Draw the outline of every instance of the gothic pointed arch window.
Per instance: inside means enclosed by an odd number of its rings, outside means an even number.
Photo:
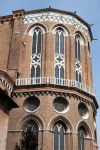
[[[76,35],[75,38],[75,58],[80,61],[81,60],[80,53],[80,35]]]
[[[81,37],[78,33],[75,37],[75,74],[76,78],[75,76],[76,80],[76,81],[81,82],[82,82],[82,73],[81,60]]]
[[[55,32],[55,77],[59,79],[63,79],[65,75],[65,56],[64,53],[65,55],[64,44],[64,30],[60,27],[58,27]]]
[[[84,126],[80,126],[78,130],[78,150],[86,150],[85,145],[85,141],[87,134],[87,132]]]
[[[54,150],[65,150],[65,134],[68,129],[64,122],[60,121],[59,121],[55,123],[54,128]]]
[[[41,73],[41,56],[42,42],[42,29],[40,27],[36,27],[33,31],[32,42],[32,53],[31,68],[31,77],[37,77],[35,78],[40,77]]]
[[[22,140],[21,144],[22,142],[21,146],[28,150],[29,149],[30,150],[34,150],[32,149],[37,150],[38,150],[38,135],[39,129],[37,123],[33,120],[29,120],[24,128],[22,133],[22,137],[21,142]]]

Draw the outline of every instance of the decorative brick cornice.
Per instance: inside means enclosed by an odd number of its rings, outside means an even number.
[[[25,14],[25,10],[23,9],[20,10],[12,11],[13,15],[13,19],[19,18],[23,16]]]
[[[13,15],[1,16],[0,17],[0,24],[9,23],[14,20],[17,19],[21,18],[25,13],[25,10],[23,9],[20,10],[12,11]]]
[[[50,8],[40,9],[39,9],[31,11],[26,11],[25,14],[24,22],[25,20],[28,24],[30,19],[31,24],[33,19],[33,22],[37,22],[35,21],[37,20],[41,21],[39,20],[45,21],[45,19],[48,20],[52,20],[52,21],[56,20],[56,21],[65,23],[66,22],[67,24],[71,24],[75,25],[78,29],[85,33],[87,32],[87,33],[89,32],[91,40],[93,39],[93,37],[90,25],[84,20],[75,13],[73,12],[65,11],[57,9],[56,9],[49,7]],[[53,13],[51,17],[50,18],[50,13]],[[35,17],[34,18],[34,13],[37,16]],[[31,18],[28,16],[32,16],[33,14],[33,17]]]
[[[0,17],[0,24],[9,23],[13,20],[12,15],[8,15],[10,16],[4,16]]]
[[[11,77],[4,71],[0,70],[0,88],[5,91],[5,89],[10,97],[12,90],[13,92],[14,84],[15,84]]]
[[[38,96],[43,95],[41,96],[48,95],[54,96],[52,95],[63,97],[67,98],[65,97],[71,97],[69,98],[73,97],[77,100],[79,100],[79,101],[92,106],[92,107],[94,111],[95,112],[96,112],[96,108],[94,103],[92,99],[91,98],[84,95],[77,91],[68,89],[67,91],[67,89],[63,90],[64,89],[59,89],[59,90],[55,88],[49,88],[51,87],[45,88],[40,87],[42,88],[38,89],[32,89],[28,90],[28,91],[24,89],[25,90],[16,90],[12,93],[12,97],[25,97],[25,98],[33,96]]]

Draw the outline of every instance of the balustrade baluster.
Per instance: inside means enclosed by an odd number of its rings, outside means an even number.
[[[16,79],[16,86],[32,85],[41,84],[53,84],[58,85],[71,87],[75,87],[92,95],[94,95],[94,93],[93,89],[92,89],[88,87],[87,87],[81,83],[78,82],[74,80],[65,79],[61,79],[52,77],[39,77],[37,78],[22,78]]]

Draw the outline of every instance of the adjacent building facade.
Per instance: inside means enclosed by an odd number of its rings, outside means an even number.
[[[38,150],[98,150],[96,132],[96,121],[95,117],[97,112],[98,106],[93,88],[91,57],[91,42],[93,38],[90,25],[81,18],[75,13],[54,9],[49,7],[49,8],[30,11],[21,10],[13,11],[13,14],[9,16],[0,17],[0,87],[1,91],[0,101],[2,101],[1,106],[5,106],[8,111],[7,115],[0,107],[0,130],[1,136],[0,145],[2,144],[1,150],[14,150],[15,145],[21,137],[21,132],[31,126],[37,133]],[[9,102],[7,106],[2,100],[4,96]],[[5,135],[5,138],[2,138],[1,134]],[[3,121],[7,118],[7,122]],[[5,127],[5,131],[1,130]],[[2,112],[4,114],[3,118]]]

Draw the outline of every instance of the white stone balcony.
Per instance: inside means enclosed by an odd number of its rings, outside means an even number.
[[[22,78],[16,79],[16,86],[32,85],[40,85],[40,84],[44,85],[42,84],[55,85],[69,87],[71,87],[82,90],[83,91],[94,96],[95,96],[93,89],[90,89],[92,88],[86,86],[83,84],[76,81],[77,80],[62,79],[51,77],[39,77],[35,78]]]

